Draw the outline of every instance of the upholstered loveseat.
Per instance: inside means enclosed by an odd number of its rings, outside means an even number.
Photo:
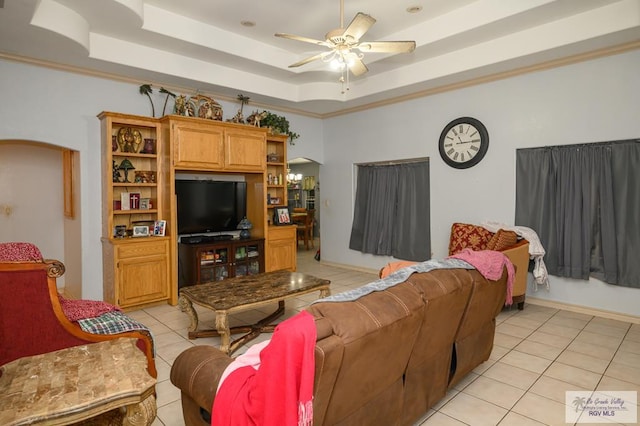
[[[476,270],[458,266],[452,269],[438,268],[423,272],[398,271],[385,279],[374,282],[375,286],[401,276],[401,281],[384,289],[370,292],[352,300],[332,301],[320,301],[311,305],[307,310],[314,318],[317,335],[315,346],[315,372],[313,398],[313,425],[410,425],[422,417],[454,385],[472,370],[488,359],[493,346],[495,319],[505,303],[507,283],[507,267],[496,281],[487,280]],[[186,425],[205,425],[211,412],[218,384],[225,368],[234,360],[213,346],[196,346],[181,353],[174,362],[171,371],[171,382],[181,390],[183,413]],[[431,261],[416,265],[421,267]]]

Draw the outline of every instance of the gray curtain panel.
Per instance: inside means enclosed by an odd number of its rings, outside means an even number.
[[[355,208],[349,247],[364,253],[391,256],[400,259],[415,261],[429,260],[431,251],[430,232],[429,160],[422,161],[393,164],[367,164],[358,166]]]
[[[640,143],[636,140],[570,145],[516,150],[516,225],[531,227],[537,232],[546,251],[545,263],[550,274],[559,276],[586,280],[591,276],[611,284],[640,288],[640,263],[636,261],[640,248],[640,153]]]

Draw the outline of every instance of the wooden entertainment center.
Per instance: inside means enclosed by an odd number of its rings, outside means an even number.
[[[135,308],[164,301],[176,305],[178,295],[178,259],[177,210],[175,194],[175,181],[177,173],[190,173],[232,176],[247,183],[247,218],[252,223],[251,238],[264,241],[257,260],[260,273],[284,269],[296,271],[296,226],[276,226],[272,224],[273,208],[287,206],[286,179],[287,135],[269,135],[267,129],[240,124],[173,115],[158,118],[144,117],[103,111],[98,117],[101,121],[103,182],[103,286],[104,300],[124,308]],[[227,249],[234,253],[236,243],[242,246],[243,240],[215,242],[230,245]],[[159,233],[155,225],[164,221],[163,231]],[[251,273],[257,269],[253,263],[246,270]],[[235,265],[229,265],[229,272],[236,272]],[[207,251],[194,251],[194,256]]]

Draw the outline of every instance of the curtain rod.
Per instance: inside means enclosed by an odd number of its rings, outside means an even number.
[[[609,145],[614,145],[628,143],[640,143],[640,139],[627,139],[625,140],[604,141],[598,142],[592,142],[571,144],[561,145],[545,146],[524,148],[519,148],[515,151],[524,150],[544,149],[563,148],[575,148],[596,146]]]
[[[356,166],[390,166],[395,165],[408,164],[422,162],[429,162],[429,157],[422,157],[420,158],[409,159],[395,160],[388,160],[375,162],[355,163]]]

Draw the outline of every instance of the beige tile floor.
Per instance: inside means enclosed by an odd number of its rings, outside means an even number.
[[[438,426],[461,425],[499,425],[504,426],[565,425],[565,391],[588,390],[637,391],[640,395],[640,325],[535,305],[526,304],[524,311],[505,310],[498,316],[495,343],[490,359],[474,370],[425,415],[418,425]],[[182,351],[194,345],[218,345],[218,338],[186,339],[188,317],[176,306],[163,305],[129,313],[152,329],[156,341],[158,378],[157,393],[158,416],[153,426],[183,426],[179,391],[168,381],[171,364]],[[376,278],[375,274],[354,271],[324,265],[313,259],[314,250],[299,250],[297,270],[331,280],[333,294],[367,283]],[[275,305],[261,310],[252,310],[232,318],[230,324],[255,321],[275,309]],[[288,301],[285,318],[297,312],[316,298],[315,294]],[[212,312],[199,310],[202,323],[212,322],[214,317]],[[242,348],[236,355],[247,349]]]

